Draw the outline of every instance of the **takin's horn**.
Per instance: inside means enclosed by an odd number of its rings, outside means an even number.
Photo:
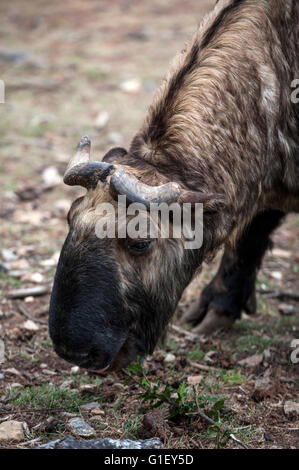
[[[152,202],[157,204],[164,203],[170,204],[174,202],[183,203],[205,203],[214,200],[223,200],[223,195],[212,193],[206,193],[198,191],[190,191],[183,189],[177,182],[171,182],[158,186],[150,186],[140,181],[131,173],[129,171],[122,168],[117,168],[110,178],[110,193],[115,200],[118,194],[125,195],[129,202],[132,203],[136,202],[144,204],[149,209]]]
[[[81,138],[74,156],[71,160],[64,175],[64,183],[71,186],[78,185],[90,189],[95,188],[99,180],[105,181],[111,170],[114,168],[112,164],[106,162],[90,161],[90,151],[91,143],[89,137],[86,135]]]
[[[178,200],[181,193],[180,187],[176,182],[172,182],[158,186],[150,186],[139,181],[133,174],[126,170],[118,167],[111,177],[110,182],[110,190],[111,194],[115,199],[118,194],[126,196],[127,200],[131,203],[136,202],[144,204],[148,209],[151,203],[159,203],[165,202],[169,204]]]

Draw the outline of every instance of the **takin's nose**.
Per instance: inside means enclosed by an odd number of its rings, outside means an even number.
[[[69,346],[61,345],[57,346],[54,342],[54,350],[60,357],[69,362],[77,365],[84,368],[90,368],[98,370],[106,369],[110,365],[114,358],[113,354],[103,350],[98,347],[92,347],[84,351],[79,351],[74,348],[70,348]]]
[[[123,338],[116,338],[112,340],[110,335],[93,334],[83,339],[82,333],[80,336],[68,335],[64,334],[63,337],[58,339],[56,335],[51,335],[55,351],[60,357],[69,362],[84,368],[96,370],[100,371],[108,368],[115,358],[123,343]]]

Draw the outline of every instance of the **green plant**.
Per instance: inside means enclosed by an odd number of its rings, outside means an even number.
[[[144,371],[140,362],[136,363],[132,364],[127,368],[128,379],[124,382],[126,386],[133,379],[144,391],[137,397],[144,403],[149,403],[150,408],[157,408],[166,403],[169,407],[169,417],[173,418],[179,415],[184,415],[193,411],[196,409],[196,404],[195,400],[187,400],[187,386],[185,382],[181,382],[176,389],[167,382],[163,384],[158,380],[152,384],[145,375]],[[130,374],[134,374],[138,378],[135,378]]]

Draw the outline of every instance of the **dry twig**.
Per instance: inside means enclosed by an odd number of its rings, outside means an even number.
[[[49,293],[51,289],[51,285],[45,285],[43,286],[38,286],[34,287],[17,289],[9,291],[7,295],[8,299],[19,299],[31,296],[35,297],[37,296],[41,296]]]

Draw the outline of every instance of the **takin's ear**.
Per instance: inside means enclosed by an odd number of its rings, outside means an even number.
[[[121,160],[127,155],[127,151],[123,148],[119,147],[115,147],[117,148],[113,148],[107,152],[104,156],[102,160],[103,162],[114,163],[122,163]]]
[[[205,193],[197,191],[191,191],[183,190],[179,198],[178,202],[181,203],[189,203],[193,204],[197,203],[201,203],[208,207],[210,209],[219,205],[220,202],[220,204],[225,202],[225,196],[221,194],[215,193]]]

